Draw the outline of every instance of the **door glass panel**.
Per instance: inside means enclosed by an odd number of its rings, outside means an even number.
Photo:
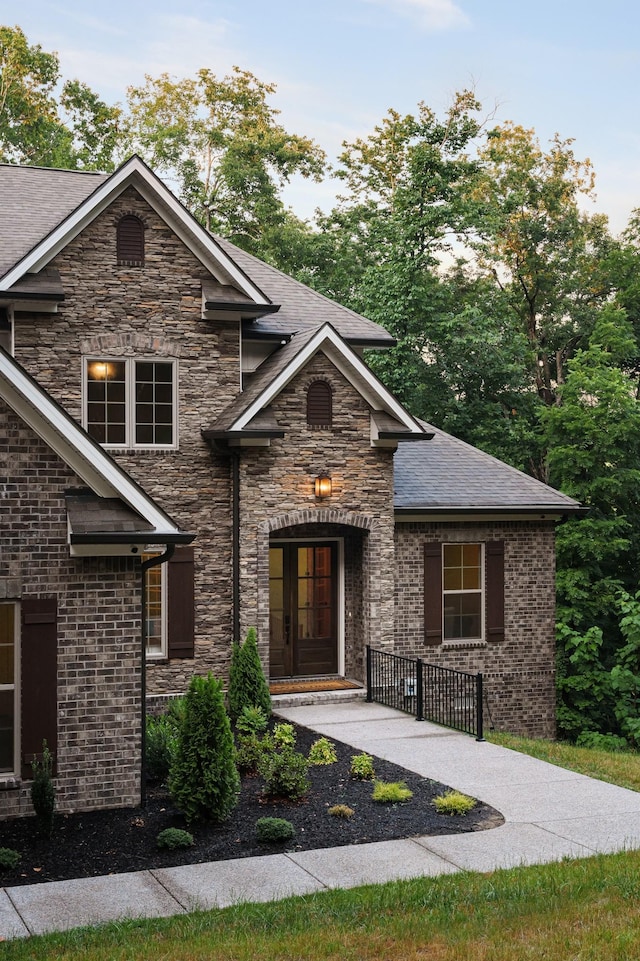
[[[314,548],[298,548],[298,577],[307,577],[313,575],[313,558]]]

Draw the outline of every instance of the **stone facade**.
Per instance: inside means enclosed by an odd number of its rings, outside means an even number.
[[[0,602],[15,603],[18,617],[22,598],[57,598],[57,774],[56,781],[57,808],[60,812],[140,804],[141,674],[139,562],[132,558],[73,558],[69,556],[64,491],[81,483],[54,452],[14,415],[0,404],[0,435],[4,440],[0,457],[2,488],[3,537],[0,549]],[[29,782],[18,778],[0,781],[0,819],[32,812]],[[24,657],[21,666],[23,676],[30,668]],[[35,708],[22,702],[22,711]]]
[[[243,450],[240,465],[242,630],[256,624],[262,660],[268,664],[269,614],[269,539],[337,538],[343,543],[344,623],[344,670],[348,675],[364,681],[364,646],[367,642],[387,650],[393,644],[394,541],[393,494],[393,451],[370,447],[370,409],[359,393],[325,355],[317,353],[271,404],[271,411],[285,431],[285,438],[272,440],[271,447]],[[330,429],[309,428],[306,419],[306,390],[317,378],[329,382],[333,393],[333,417]],[[314,477],[326,473],[332,478],[332,495],[325,500],[315,500]]]
[[[549,522],[507,521],[483,522],[398,523],[396,534],[395,653],[420,657],[431,663],[470,673],[483,672],[485,692],[485,723],[498,729],[535,737],[553,737],[555,733],[555,570],[554,525]],[[430,588],[424,582],[424,546],[426,542],[480,543],[504,540],[505,552],[504,564],[505,638],[499,642],[448,642],[435,646],[424,643],[424,592]]]
[[[152,357],[178,360],[178,450],[111,450],[112,456],[183,529],[195,532],[195,616],[197,672],[226,675],[232,640],[231,599],[231,530],[229,458],[213,454],[201,434],[240,391],[239,326],[237,321],[201,321],[201,283],[207,272],[196,258],[134,189],[130,188],[76,237],[51,263],[60,273],[66,296],[56,315],[21,315],[16,327],[15,358],[79,421],[82,416],[81,388],[84,357]],[[124,214],[136,214],[145,224],[145,267],[139,268],[116,264],[116,224]],[[148,693],[185,690],[195,669],[192,659],[148,663]]]

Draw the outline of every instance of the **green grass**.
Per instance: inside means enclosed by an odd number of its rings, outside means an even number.
[[[304,961],[376,961],[387,958],[403,961],[533,961],[632,961],[640,958],[640,852],[630,852],[480,874],[464,873],[305,896],[267,904],[254,904],[166,919],[114,923],[97,929],[86,929],[9,942],[0,947],[1,961],[224,961]],[[492,733],[490,740],[577,771],[636,790],[640,787],[640,755],[613,753]]]
[[[127,922],[7,943],[0,950],[3,961],[188,961],[299,961],[377,961],[389,958],[400,961],[520,961],[526,959],[552,961],[629,961],[640,956],[637,933],[640,922],[640,853],[632,852],[490,873],[450,875],[313,895],[267,904],[255,904],[173,918]]]
[[[555,764],[573,771],[640,792],[640,754],[636,752],[608,752],[604,750],[580,747],[564,742],[531,739],[504,733],[491,732],[485,737],[492,742]]]

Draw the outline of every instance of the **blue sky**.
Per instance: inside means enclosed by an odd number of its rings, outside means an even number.
[[[193,75],[202,66],[222,75],[237,65],[278,86],[274,101],[288,130],[313,137],[334,160],[343,140],[367,135],[391,107],[403,113],[412,112],[421,99],[440,114],[455,91],[472,85],[488,113],[495,110],[495,122],[510,120],[534,129],[544,147],[555,133],[575,139],[576,157],[590,158],[596,170],[597,203],[587,208],[608,214],[614,233],[623,229],[633,208],[640,207],[640,6],[635,0],[534,0],[318,0],[192,0],[144,2],[115,0],[91,7],[85,0],[29,0],[21,5],[0,1],[1,23],[22,26],[30,42],[58,52],[64,79],[78,77],[109,101],[122,100],[127,86],[165,71],[177,76]],[[332,182],[317,186],[301,182],[290,188],[285,198],[300,216],[310,216],[316,206],[330,208],[336,188]]]

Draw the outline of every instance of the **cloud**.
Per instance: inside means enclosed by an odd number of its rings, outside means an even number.
[[[470,26],[470,20],[464,12],[451,0],[364,0],[364,2],[374,3],[387,8],[401,16],[406,16],[418,22],[423,29],[431,32],[447,30]]]

